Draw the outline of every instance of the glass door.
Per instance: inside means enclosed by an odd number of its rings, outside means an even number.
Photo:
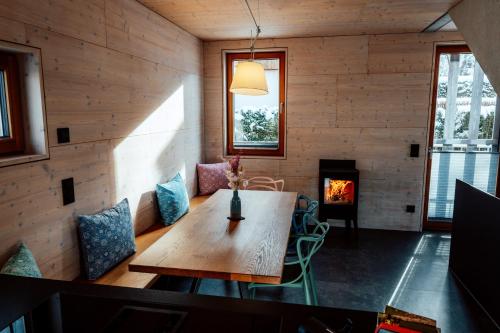
[[[500,107],[496,93],[474,56],[466,46],[438,46],[436,53],[436,60],[434,78],[431,128],[430,128],[427,176],[425,192],[424,221],[424,229],[450,229],[453,212],[455,185],[456,178],[462,180],[494,195],[496,194],[499,156],[499,145]]]

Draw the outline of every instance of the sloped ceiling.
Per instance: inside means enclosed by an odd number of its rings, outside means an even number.
[[[464,37],[465,40],[469,46],[498,94],[500,94],[500,0],[465,0],[450,11],[450,15]]]
[[[262,37],[270,38],[317,36],[372,34],[415,32],[420,32],[455,5],[460,0],[301,0],[249,0],[250,5],[258,20],[260,12],[260,21],[263,31]],[[250,31],[254,27],[244,0],[138,0],[148,7],[201,39],[208,40],[242,39],[249,37]]]

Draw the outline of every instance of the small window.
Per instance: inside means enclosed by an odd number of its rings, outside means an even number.
[[[17,59],[15,55],[7,52],[0,52],[0,154],[13,154],[22,153],[24,149],[24,139],[22,119],[22,110],[20,98],[19,68],[17,63]]]
[[[229,89],[237,63],[251,58],[251,53],[226,53],[226,66],[227,126],[226,151],[228,155],[259,156],[284,156],[285,148],[285,66],[286,62],[285,51],[281,52],[255,52],[255,61],[261,63],[264,67],[269,93],[262,96],[251,96],[232,94]]]

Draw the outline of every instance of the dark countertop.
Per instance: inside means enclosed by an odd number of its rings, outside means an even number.
[[[297,332],[300,325],[313,316],[335,329],[343,327],[348,317],[353,323],[353,332],[373,332],[376,324],[376,312],[361,311],[272,302],[187,294],[177,292],[82,284],[71,282],[0,275],[0,330],[24,315],[26,323],[35,333],[64,332],[110,332],[119,327],[119,332],[156,332],[153,328],[158,313],[168,311],[172,314],[174,319],[180,316],[184,319],[176,332]],[[144,308],[156,310],[144,312]],[[115,325],[110,328],[111,321]],[[124,312],[124,306],[129,310]]]

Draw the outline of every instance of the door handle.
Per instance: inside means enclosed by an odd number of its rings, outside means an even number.
[[[281,115],[283,113],[284,109],[284,103],[282,102],[280,102],[279,107],[279,114]]]

